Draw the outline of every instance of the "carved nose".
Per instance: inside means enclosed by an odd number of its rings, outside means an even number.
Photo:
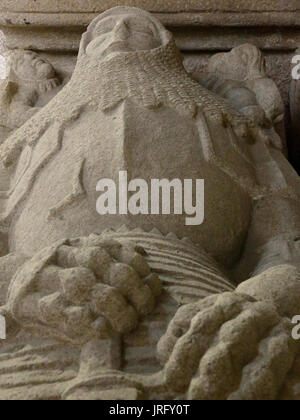
[[[126,40],[128,38],[129,34],[128,26],[127,26],[125,21],[121,21],[115,26],[114,31],[115,34],[122,39]]]

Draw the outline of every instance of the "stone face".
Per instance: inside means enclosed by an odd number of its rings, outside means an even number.
[[[141,7],[154,13],[173,33],[178,45],[187,58],[188,68],[205,68],[210,57],[215,53],[228,51],[245,43],[254,45],[263,51],[266,61],[267,73],[276,83],[287,110],[290,104],[289,95],[291,76],[291,60],[300,43],[300,33],[299,29],[300,13],[298,0],[285,2],[272,0],[268,1],[232,0],[224,1],[212,0],[198,1],[149,1],[142,0],[120,1],[80,0],[65,4],[60,1],[54,3],[50,1],[18,1],[18,10],[13,2],[0,2],[0,27],[5,33],[9,48],[33,49],[52,62],[63,80],[68,80],[74,69],[81,36],[90,22],[101,12],[117,5],[124,5]],[[299,166],[299,159],[296,145],[298,134],[292,129],[289,119],[285,117],[288,128],[288,142],[291,154],[298,155],[293,161],[295,166]]]
[[[3,65],[2,70],[5,74],[0,84],[1,95],[0,128],[0,141],[1,143],[16,129],[20,127],[29,119],[58,92],[61,83],[52,64],[46,60],[41,58],[37,53],[30,51],[18,50],[16,51],[6,51],[2,61]]]
[[[268,75],[276,82],[286,107],[290,104],[289,95],[291,76],[291,61],[296,49],[300,44],[300,33],[299,29],[300,11],[298,0],[285,2],[272,0],[268,1],[232,0],[224,1],[212,0],[198,1],[157,1],[133,0],[129,2],[117,0],[113,1],[85,0],[71,2],[66,5],[62,2],[40,1],[26,1],[18,3],[17,11],[14,2],[0,2],[0,27],[5,33],[9,48],[20,48],[36,50],[53,63],[56,69],[61,75],[62,80],[68,80],[74,69],[81,36],[90,22],[101,12],[117,5],[124,5],[141,7],[154,13],[173,33],[178,45],[187,58],[188,68],[205,68],[211,55],[222,51],[226,52],[243,44],[253,44],[264,52]],[[292,130],[287,141],[291,145],[297,141],[297,135]],[[290,152],[296,154],[292,145]],[[287,123],[290,132],[289,120],[285,118]],[[293,163],[298,165],[299,157]]]
[[[299,380],[296,367],[299,356],[299,342],[293,339],[291,318],[299,312],[300,179],[284,156],[284,143],[277,125],[284,112],[282,99],[274,82],[266,75],[264,56],[257,47],[249,44],[208,59],[205,75],[197,66],[188,74],[173,36],[154,15],[138,8],[118,7],[96,16],[82,37],[77,62],[70,81],[49,101],[41,99],[39,110],[7,138],[0,147],[2,192],[0,196],[1,256],[1,315],[8,319],[7,341],[0,348],[0,399],[130,399],[271,400],[294,394]],[[100,216],[96,211],[98,192],[96,188],[100,179],[118,180],[120,171],[126,171],[129,179],[142,179],[149,184],[152,179],[205,179],[205,219],[201,225],[187,225],[184,214],[119,213]],[[16,82],[22,98],[1,109],[7,115],[27,103],[29,88],[47,88],[56,78],[56,68],[32,52],[20,50],[10,54],[10,71],[5,87]],[[182,6],[180,2],[155,2],[155,12],[187,12],[194,7],[198,12],[220,10],[220,3],[191,1]],[[53,11],[53,3],[21,2],[19,11],[42,12],[41,20]],[[297,12],[297,4],[264,1],[260,10]],[[224,0],[222,10],[257,12],[257,3],[244,2],[243,6]],[[98,13],[99,4],[73,1],[73,11]],[[10,14],[12,3],[3,1],[3,10]],[[66,5],[61,2],[58,7],[63,16]],[[70,57],[64,56],[58,67],[67,63]],[[100,7],[112,6],[108,1]]]
[[[182,51],[187,54],[192,53],[194,62],[199,65],[205,58],[205,54],[215,52],[226,51],[245,43],[251,43],[267,52],[267,62],[285,99],[288,95],[290,70],[289,65],[290,59],[296,48],[300,45],[299,22],[300,9],[298,0],[261,1],[242,0],[238,2],[234,0],[223,1],[215,0],[196,1],[134,0],[129,1],[111,0],[104,1],[96,0],[84,1],[86,0],[70,1],[67,6],[63,1],[19,1],[17,10],[13,1],[2,1],[0,7],[0,26],[4,30],[10,48],[28,48],[47,52],[47,56],[55,57],[59,62],[60,67],[66,71],[73,70],[75,62],[70,55],[77,55],[81,35],[92,20],[101,12],[117,5],[124,5],[141,7],[154,13],[175,35],[176,40]],[[66,52],[65,56],[57,55],[57,51]],[[213,37],[211,31],[212,25],[214,28]],[[60,36],[63,29],[64,37]]]

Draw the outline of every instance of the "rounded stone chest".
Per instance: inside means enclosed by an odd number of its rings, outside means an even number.
[[[194,120],[179,115],[176,111],[166,107],[155,110],[148,110],[130,101],[126,101],[112,111],[105,113],[93,110],[86,111],[65,130],[61,150],[57,150],[57,129],[54,124],[42,137],[33,149],[25,148],[19,162],[17,174],[21,174],[22,182],[15,178],[15,189],[9,201],[11,204],[22,195],[26,196],[18,212],[13,219],[11,234],[11,247],[14,251],[34,253],[42,247],[62,238],[87,235],[94,232],[100,233],[107,227],[117,228],[124,224],[131,228],[139,227],[147,231],[156,228],[165,234],[172,232],[181,238],[188,237],[218,259],[226,263],[238,254],[248,227],[251,211],[250,199],[240,186],[222,171],[215,166],[205,161],[202,148],[204,140],[198,132]],[[183,182],[187,179],[205,179],[205,223],[198,226],[186,226],[186,214],[176,215],[99,215],[96,210],[96,203],[100,193],[95,190],[99,180],[106,178],[114,180],[118,184],[119,170],[128,172],[128,180],[140,178],[151,184],[151,179],[179,179]],[[35,171],[38,167],[38,177]]]

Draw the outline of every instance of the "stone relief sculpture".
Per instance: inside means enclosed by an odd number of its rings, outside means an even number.
[[[228,100],[234,107],[256,123],[262,126],[272,125],[282,139],[282,146],[286,153],[285,114],[285,107],[279,91],[273,80],[269,77],[267,73],[265,60],[261,52],[256,46],[249,44],[245,44],[235,48],[228,53],[220,53],[212,56],[207,65],[207,72],[200,72],[195,69],[191,69],[191,76],[201,83],[202,85]]]
[[[280,138],[272,126],[257,123],[236,110],[228,101],[191,79],[183,67],[182,58],[170,33],[149,13],[136,8],[118,7],[103,13],[91,23],[82,39],[76,67],[71,80],[47,105],[7,139],[1,147],[0,156],[10,175],[9,189],[1,192],[1,214],[2,244],[0,305],[8,326],[8,338],[0,347],[0,399],[7,399],[280,399],[288,396],[297,397],[296,365],[300,344],[292,339],[290,318],[299,313],[300,279],[299,257],[300,215],[300,180],[282,153]],[[117,181],[119,170],[126,170],[129,178],[155,179],[205,179],[205,222],[198,226],[186,226],[183,215],[98,215],[96,209],[98,179],[107,178]]]
[[[6,52],[7,70],[7,75],[6,79],[0,82],[0,93],[1,97],[0,114],[0,141],[3,142],[9,135],[14,130],[20,127],[29,119],[57,93],[60,82],[52,65],[47,61],[42,58],[35,52],[22,50],[15,50],[10,52]]]

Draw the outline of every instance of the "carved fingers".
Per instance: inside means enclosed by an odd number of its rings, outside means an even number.
[[[296,345],[291,336],[291,323],[286,319],[281,318],[274,307],[268,303],[255,301],[247,296],[234,293],[227,293],[208,298],[196,304],[181,308],[169,327],[168,331],[159,344],[158,349],[161,359],[165,364],[165,380],[176,392],[183,392],[188,390],[188,399],[214,400],[235,399],[275,399],[293,362],[296,351]]]
[[[86,342],[94,338],[100,338],[111,333],[126,334],[138,326],[139,318],[152,312],[156,304],[156,301],[162,290],[159,278],[153,274],[146,260],[144,250],[130,245],[122,245],[115,241],[106,241],[96,246],[73,246],[69,243],[59,246],[56,251],[55,258],[39,272],[35,279],[35,285],[27,295],[23,297],[22,308],[23,315],[27,307],[27,318],[31,310],[37,321],[44,324],[70,338],[82,342]]]

